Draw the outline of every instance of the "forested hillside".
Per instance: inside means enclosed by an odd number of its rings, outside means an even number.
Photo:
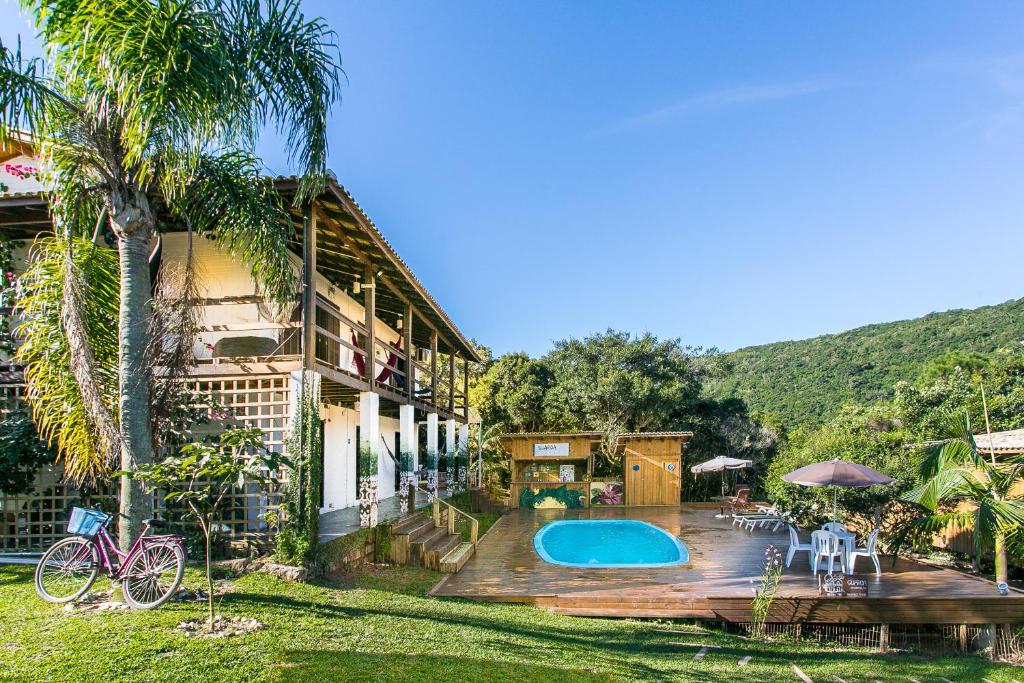
[[[776,414],[789,427],[820,424],[847,402],[866,404],[890,397],[894,385],[901,380],[914,380],[927,362],[949,351],[987,353],[1024,344],[1024,302],[1023,298],[971,310],[953,310],[904,321],[869,325],[838,334],[744,348],[723,355],[731,369],[728,376],[706,385],[709,395],[718,399],[737,397],[746,401],[750,411]]]

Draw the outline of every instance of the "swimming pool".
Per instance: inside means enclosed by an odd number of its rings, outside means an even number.
[[[675,566],[689,562],[688,552],[683,542],[671,534],[649,523],[636,520],[563,520],[550,523],[541,528],[534,536],[534,548],[543,560],[549,563],[572,567],[603,568],[643,568]]]

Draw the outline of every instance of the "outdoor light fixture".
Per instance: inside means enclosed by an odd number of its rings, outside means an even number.
[[[400,317],[397,320],[396,325],[396,329],[398,330],[402,330],[403,328],[403,319],[404,318]]]

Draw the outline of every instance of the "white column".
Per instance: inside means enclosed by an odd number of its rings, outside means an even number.
[[[469,428],[468,424],[461,424],[458,429],[457,445],[456,450],[459,455],[458,468],[458,483],[459,491],[468,490],[467,470],[469,465],[469,453],[468,449],[469,443]]]
[[[428,502],[432,500],[437,491],[438,473],[438,413],[428,413],[427,418],[427,451],[426,456],[427,460],[426,464],[427,470],[427,486],[429,493]]]
[[[409,511],[409,487],[413,482],[413,472],[416,468],[417,438],[417,431],[415,421],[415,409],[413,405],[409,404],[399,406],[400,440],[402,452],[397,455],[401,469],[398,494],[399,498],[400,511],[403,515]]]
[[[359,398],[360,441],[359,446],[360,456],[358,460],[362,469],[359,473],[359,506],[360,526],[367,527],[376,526],[378,518],[378,480],[380,441],[379,395],[373,392],[361,392]]]
[[[456,463],[457,458],[456,443],[456,429],[457,427],[455,419],[448,419],[445,424],[446,450],[447,490],[449,496],[458,492],[457,468]]]

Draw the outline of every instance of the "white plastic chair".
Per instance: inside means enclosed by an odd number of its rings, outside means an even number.
[[[834,532],[823,530],[819,530],[812,533],[812,544],[814,548],[812,552],[812,570],[816,575],[820,561],[828,557],[829,565],[828,574],[833,573],[834,568],[835,558],[839,557],[840,567],[845,573],[845,561],[842,547],[838,536]]]
[[[836,522],[829,522],[822,525],[823,530],[835,533],[840,531],[844,531],[844,532],[848,530],[844,523]]]
[[[813,547],[812,543],[801,543],[799,539],[799,535],[796,527],[792,525],[788,525],[790,541],[786,561],[786,566],[788,569],[797,551],[804,551],[808,552],[808,559],[810,563],[813,551]]]
[[[880,565],[880,560],[877,551],[877,542],[880,530],[876,528],[868,535],[865,547],[854,547],[850,554],[850,572],[853,573],[856,563],[856,559],[860,556],[869,557],[873,562],[877,576],[881,576],[882,573]]]

